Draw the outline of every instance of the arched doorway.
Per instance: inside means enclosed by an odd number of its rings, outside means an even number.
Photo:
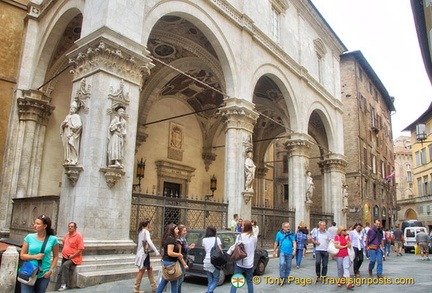
[[[411,208],[409,209],[405,212],[405,219],[408,220],[417,220],[417,216],[416,212],[412,209]]]

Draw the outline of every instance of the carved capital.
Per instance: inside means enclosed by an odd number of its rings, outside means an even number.
[[[140,85],[144,77],[150,74],[150,69],[154,66],[147,57],[132,51],[102,36],[100,36],[87,43],[68,54],[69,62],[73,67],[72,71],[75,80],[90,75],[99,71],[103,71],[129,81],[138,85]]]
[[[225,101],[225,106],[219,109],[218,114],[222,116],[225,120],[225,124],[227,125],[227,129],[244,129],[252,133],[255,124],[259,116],[259,114],[253,110],[254,104],[242,99],[234,98],[230,98]]]
[[[78,166],[73,165],[69,165],[65,164],[66,165],[63,165],[66,172],[65,173],[70,182],[72,186],[76,186],[75,185],[79,178],[80,172],[84,171],[83,170],[83,168]]]
[[[125,175],[125,172],[118,168],[101,168],[100,171],[104,173],[106,180],[107,185],[111,188]]]
[[[292,140],[287,140],[284,144],[286,149],[287,149],[289,157],[296,156],[309,156],[309,152],[312,145],[308,140],[294,139]]]
[[[49,101],[47,97],[41,92],[33,90],[22,90],[23,96],[17,99],[19,120],[22,121],[28,121],[26,120],[34,121],[39,124],[46,126],[49,120],[49,118],[55,108],[54,106],[49,105]]]
[[[344,172],[347,165],[347,161],[343,159],[337,158],[331,158],[333,159],[329,159],[323,160],[318,163],[321,170],[325,172],[337,171]]]

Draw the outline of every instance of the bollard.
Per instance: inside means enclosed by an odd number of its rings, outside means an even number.
[[[6,293],[15,292],[15,288],[16,282],[19,259],[19,255],[15,246],[9,246],[6,251],[2,254],[2,258],[0,270],[0,293]]]

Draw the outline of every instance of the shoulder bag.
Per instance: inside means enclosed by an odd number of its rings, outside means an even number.
[[[34,285],[37,279],[38,274],[43,271],[42,270],[42,260],[38,260],[38,265],[36,265],[29,261],[25,261],[22,266],[18,272],[18,275],[17,280],[21,283],[31,286],[35,286]],[[44,240],[40,253],[44,253],[45,248],[49,237],[49,235],[47,235]]]
[[[154,252],[150,247],[147,240],[146,241],[147,235],[147,234],[144,230],[144,235],[145,237],[144,238],[146,239],[142,240],[142,244],[145,254],[148,254]]]
[[[327,250],[331,255],[335,255],[339,253],[339,248],[338,250],[335,246],[335,241],[332,239],[331,239],[328,245],[328,249]]]
[[[176,262],[170,265],[166,266],[165,267],[162,263],[162,278],[168,281],[174,281],[178,279],[182,276],[182,271],[179,260],[178,262],[177,260]]]
[[[234,261],[240,260],[246,257],[247,257],[247,253],[245,249],[244,245],[241,238],[241,233],[239,236],[240,241],[236,243],[234,248],[231,254],[230,259]]]
[[[210,260],[212,265],[216,268],[220,270],[227,262],[226,256],[221,249],[220,249],[218,244],[217,243],[217,238],[215,235],[215,243],[210,252]]]

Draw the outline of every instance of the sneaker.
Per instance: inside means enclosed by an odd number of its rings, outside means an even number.
[[[380,279],[384,277],[381,275],[377,275],[377,278],[381,278]]]
[[[60,292],[67,290],[67,288],[66,284],[62,284],[58,290]]]
[[[299,269],[301,267],[297,266],[296,265],[296,269]]]

